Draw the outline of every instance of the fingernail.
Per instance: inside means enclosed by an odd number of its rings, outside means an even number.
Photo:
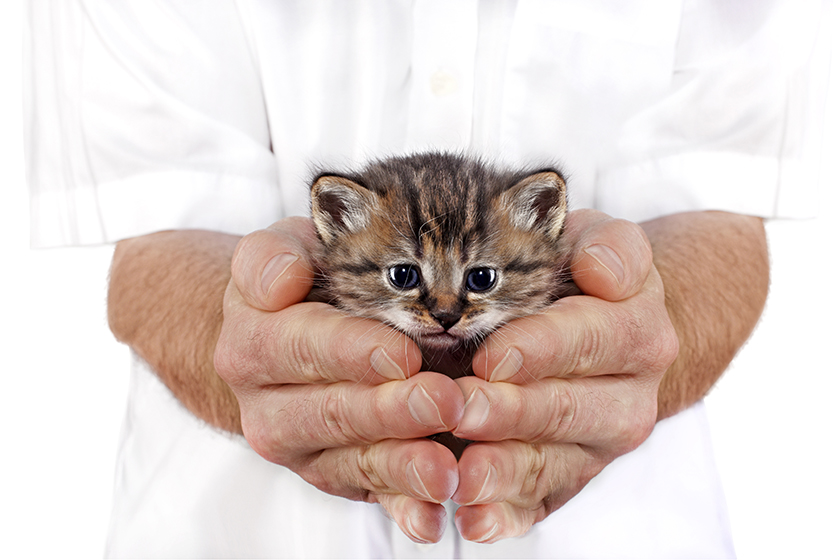
[[[421,544],[430,544],[430,541],[426,540],[419,536],[419,534],[415,528],[410,514],[405,517],[404,522],[403,531],[410,539],[416,543]]]
[[[493,495],[495,491],[498,479],[497,471],[492,464],[488,464],[488,471],[484,481],[482,487],[473,503],[481,503],[489,500]]]
[[[583,250],[597,261],[613,275],[619,285],[622,284],[625,275],[624,266],[617,253],[609,247],[604,245],[593,245]]]
[[[406,476],[409,483],[414,492],[423,499],[429,501],[433,501],[429,492],[422,480],[416,467],[415,459],[412,459],[406,468]]]
[[[371,365],[376,372],[383,377],[394,380],[404,380],[406,377],[403,371],[398,365],[387,353],[383,348],[378,348],[370,355],[370,361]]]
[[[489,543],[493,541],[498,534],[500,530],[500,524],[496,521],[493,526],[482,536],[475,539],[475,542],[480,543]]]
[[[490,404],[488,399],[484,392],[476,388],[470,395],[465,405],[463,416],[459,426],[459,432],[464,433],[476,430],[482,426],[486,421],[489,415],[490,409]]]
[[[523,363],[523,359],[521,354],[516,348],[509,348],[503,359],[501,361],[494,369],[491,374],[489,380],[490,382],[507,380],[520,370]]]
[[[267,295],[276,281],[281,277],[291,265],[299,259],[299,256],[291,253],[282,253],[272,258],[264,268],[261,279],[261,284],[264,294]]]
[[[408,406],[411,416],[419,423],[429,427],[438,428],[446,428],[445,424],[441,417],[440,412],[436,404],[430,396],[425,390],[422,385],[417,385],[408,397]]]

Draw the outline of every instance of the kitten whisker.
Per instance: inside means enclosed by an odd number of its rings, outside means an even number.
[[[391,215],[386,214],[388,221],[395,232],[406,241],[409,242],[411,241],[409,237],[399,229],[392,219]]]
[[[563,292],[561,281],[572,278],[567,265],[556,265],[568,256],[568,246],[561,235],[567,208],[565,182],[560,172],[550,169],[529,171],[500,169],[460,154],[424,153],[372,162],[357,173],[345,176],[329,173],[320,174],[312,186],[312,218],[322,246],[313,268],[320,297],[348,314],[383,322],[355,334],[355,345],[389,329],[384,341],[391,344],[402,332],[421,348],[425,365],[456,376],[472,372],[471,360],[488,335],[515,318],[536,313]],[[407,263],[423,272],[420,277],[403,284],[388,272],[396,263]],[[528,334],[521,326],[513,325],[510,331],[500,331],[499,342],[510,345],[513,335]],[[455,318],[457,328],[441,333],[442,317]]]

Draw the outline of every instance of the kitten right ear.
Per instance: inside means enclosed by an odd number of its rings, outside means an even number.
[[[312,215],[316,230],[326,244],[336,236],[342,233],[353,233],[365,228],[370,222],[370,211],[375,202],[375,195],[368,190],[350,179],[335,175],[322,175],[312,184],[311,192]]]
[[[501,199],[510,214],[514,225],[522,230],[531,230],[540,229],[552,238],[556,240],[562,232],[567,211],[567,200],[566,185],[563,178],[557,171],[547,170],[528,176],[503,193]]]

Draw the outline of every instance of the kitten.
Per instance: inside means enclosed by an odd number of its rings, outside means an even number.
[[[472,356],[486,336],[510,320],[535,313],[558,298],[577,292],[568,272],[569,249],[562,234],[567,210],[566,184],[561,173],[553,169],[518,171],[496,169],[460,154],[424,153],[372,162],[356,174],[321,173],[311,185],[312,217],[324,251],[316,257],[319,275],[316,285],[327,294],[324,299],[353,315],[381,320],[411,337],[421,349],[426,369],[457,377],[470,374]]]

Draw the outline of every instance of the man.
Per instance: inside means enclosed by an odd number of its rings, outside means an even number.
[[[586,6],[499,2],[360,5],[217,3],[197,14],[182,3],[164,8],[139,5],[32,5],[32,22],[52,30],[34,43],[35,57],[56,60],[57,67],[36,70],[36,106],[47,112],[57,91],[65,106],[43,118],[65,131],[54,140],[41,136],[38,154],[62,154],[66,167],[35,164],[36,202],[45,238],[77,237],[79,241],[124,239],[115,252],[109,310],[111,324],[194,415],[226,431],[243,431],[251,448],[283,469],[261,459],[239,440],[215,432],[186,414],[138,363],[110,544],[112,554],[343,555],[405,555],[416,552],[373,507],[327,496],[379,502],[404,533],[417,542],[441,542],[431,553],[447,555],[727,555],[731,549],[711,463],[705,451],[702,407],[693,407],[654,428],[654,421],[681,411],[703,396],[753,328],[766,297],[767,267],[761,220],[731,212],[673,214],[695,208],[767,215],[783,214],[787,181],[779,169],[800,157],[794,129],[784,125],[800,109],[788,93],[806,66],[807,52],[776,41],[779,26],[798,28],[796,47],[819,13],[780,5],[759,14],[716,20],[714,7],[640,3],[616,13]],[[567,162],[574,202],[640,221],[641,227],[590,211],[573,212],[567,233],[576,245],[573,274],[586,297],[568,299],[488,340],[475,362],[476,377],[456,381],[419,370],[417,350],[405,339],[327,308],[297,305],[308,292],[313,235],[307,222],[287,218],[240,241],[236,235],[305,210],[304,167],[313,161],[361,161],[366,154],[428,147],[472,150],[516,161],[559,156]],[[418,438],[443,428],[478,441],[458,462],[442,447]],[[64,186],[75,208],[54,194]],[[461,536],[447,526],[444,502]],[[216,230],[154,232],[175,227]],[[498,542],[491,548],[475,548],[472,542]]]

